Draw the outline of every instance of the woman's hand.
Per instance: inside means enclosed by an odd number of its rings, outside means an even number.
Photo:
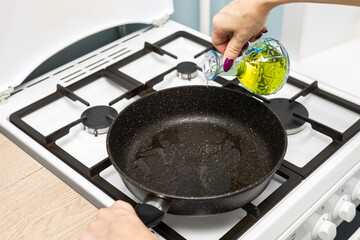
[[[104,208],[99,210],[95,220],[89,224],[86,232],[84,232],[80,238],[80,240],[120,240],[134,240],[138,239],[145,240],[156,240],[157,238],[142,222],[137,216],[133,207],[129,204],[125,202],[121,201],[116,201],[112,206],[108,208]]]
[[[265,26],[270,10],[274,7],[261,0],[234,0],[223,8],[218,14],[214,16],[213,21],[212,40],[213,44],[220,52],[224,54],[224,69],[225,71],[229,70],[233,63],[234,59],[238,57],[248,46],[248,41],[255,41],[260,38],[262,34],[268,32]]]

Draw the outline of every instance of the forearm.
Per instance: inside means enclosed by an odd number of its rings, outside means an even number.
[[[294,3],[314,3],[333,4],[344,5],[355,6],[359,6],[360,8],[360,0],[257,0],[263,3],[264,8],[271,9],[275,7],[283,4]]]
[[[336,4],[343,5],[345,5],[360,6],[360,0],[277,0],[284,3],[305,2],[312,3]]]
[[[283,4],[307,2],[346,5],[360,6],[360,0],[233,0],[220,11],[213,19],[213,23],[212,40],[213,44],[220,52],[224,54],[224,59],[235,59],[241,52],[248,41],[254,41],[259,38],[262,34],[267,32],[266,28],[264,27],[271,10],[276,7]]]
[[[342,5],[355,6],[360,7],[360,0],[256,0],[258,3],[261,9],[265,11],[269,11],[274,8],[278,6],[283,4],[294,3],[315,3],[334,4]]]

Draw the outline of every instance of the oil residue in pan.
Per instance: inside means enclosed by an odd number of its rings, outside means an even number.
[[[204,197],[224,194],[242,189],[259,180],[266,174],[269,168],[263,166],[268,155],[265,144],[258,144],[255,139],[241,139],[233,135],[222,127],[211,124],[202,123],[200,124],[181,124],[181,126],[167,128],[152,136],[141,140],[141,143],[130,157],[134,159],[125,168],[129,176],[138,182],[141,182],[145,187],[171,195],[187,197]]]

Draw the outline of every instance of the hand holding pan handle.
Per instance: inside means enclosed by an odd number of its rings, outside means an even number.
[[[161,198],[151,195],[147,195],[144,200],[144,203],[138,203],[135,207],[135,211],[144,224],[149,228],[153,227],[160,223],[162,220],[170,205],[167,201]]]

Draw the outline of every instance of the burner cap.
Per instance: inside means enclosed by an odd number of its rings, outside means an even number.
[[[182,62],[177,65],[178,77],[179,75],[182,79],[189,80],[190,80],[196,77],[197,77],[197,66],[195,63],[191,62]]]
[[[82,113],[81,118],[85,117],[84,118],[82,122],[85,129],[90,133],[95,135],[107,133],[108,130],[114,118],[118,115],[117,111],[113,108],[108,106],[95,106],[90,108],[89,108]]]
[[[285,128],[288,135],[294,134],[299,132],[303,130],[304,129],[306,125],[306,121],[298,118],[293,115],[293,113],[296,113],[305,117],[306,117],[310,116],[306,108],[300,103],[295,101],[291,102],[287,99],[283,98],[273,98],[275,99],[270,99],[270,103],[266,103],[278,116],[284,125]]]

